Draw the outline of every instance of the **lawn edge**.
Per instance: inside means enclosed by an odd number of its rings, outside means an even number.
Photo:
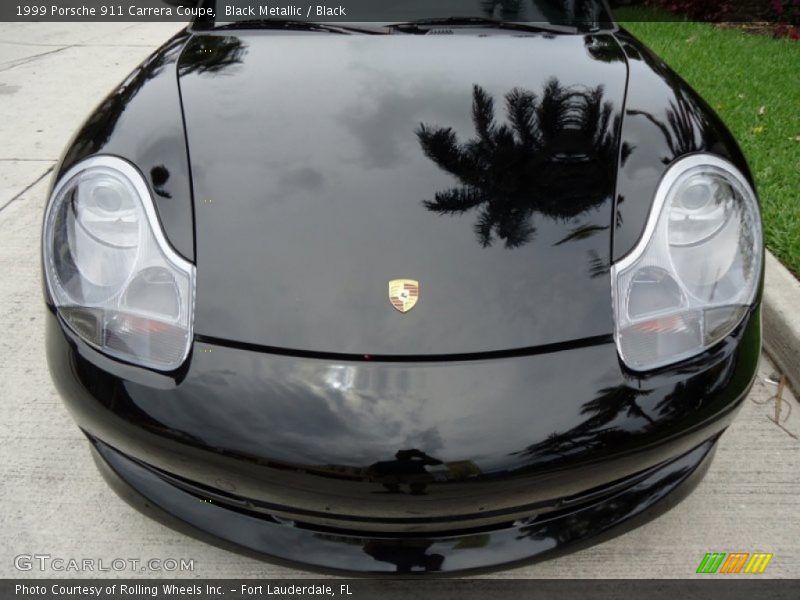
[[[765,281],[762,308],[763,344],[765,351],[788,380],[795,393],[800,392],[800,318],[797,313],[800,308],[800,283],[786,267],[770,252],[766,250],[765,265]]]

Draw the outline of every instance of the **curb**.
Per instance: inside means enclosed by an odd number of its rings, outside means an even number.
[[[794,392],[800,391],[800,311],[800,282],[767,250],[765,260],[765,281],[762,304],[763,345],[766,352],[775,363],[778,368],[787,378]]]

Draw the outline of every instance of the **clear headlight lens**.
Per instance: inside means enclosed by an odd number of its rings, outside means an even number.
[[[194,297],[195,270],[193,265],[181,257],[169,246],[160,228],[148,188],[140,173],[129,163],[119,158],[102,156],[90,158],[69,170],[56,185],[46,211],[43,239],[45,277],[48,288],[59,313],[68,325],[86,341],[107,354],[148,367],[163,370],[171,370],[179,366],[187,356],[191,340]]]
[[[759,210],[755,195],[744,176],[730,163],[713,155],[692,155],[676,162],[666,173],[657,192],[645,233],[636,248],[612,267],[617,346],[623,361],[634,370],[653,369],[697,354],[724,338],[739,324],[754,300],[760,278],[762,257],[762,237]]]

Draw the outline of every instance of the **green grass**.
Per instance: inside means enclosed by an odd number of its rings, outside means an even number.
[[[653,12],[646,9],[627,9],[616,12],[621,24],[660,56],[707,100],[726,123],[742,147],[755,177],[761,201],[766,243],[768,247],[796,276],[800,277],[800,42],[720,28],[705,23],[641,21]]]

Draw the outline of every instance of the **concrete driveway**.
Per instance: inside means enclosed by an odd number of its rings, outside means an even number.
[[[0,577],[89,576],[93,573],[16,571],[13,558],[21,554],[48,554],[53,557],[102,559],[106,565],[116,558],[194,559],[194,573],[122,571],[118,576],[281,577],[308,576],[304,572],[270,565],[198,542],[143,517],[116,497],[95,470],[86,442],[68,416],[50,382],[45,361],[39,259],[40,223],[52,167],[68,140],[90,110],[144,57],[179,28],[177,24],[0,24],[0,304],[0,351]],[[763,577],[800,577],[800,441],[800,411],[793,397],[784,406],[795,410],[779,428],[773,421],[775,387],[764,381],[775,369],[765,357],[751,396],[722,440],[714,464],[697,490],[676,509],[631,533],[566,557],[527,567],[495,573],[492,577],[578,578],[583,577],[692,577],[705,552],[774,552],[774,557]]]

